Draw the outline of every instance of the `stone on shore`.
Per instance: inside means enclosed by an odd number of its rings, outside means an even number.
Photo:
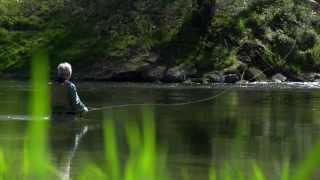
[[[166,69],[168,69],[164,66],[157,66],[149,68],[148,68],[144,71],[142,73],[142,78],[147,81],[153,81],[151,82],[160,81],[164,78]]]
[[[272,79],[273,82],[282,83],[280,82],[285,82],[287,79],[287,77],[286,77],[280,73],[276,73],[278,74],[273,75],[271,79]]]
[[[225,81],[223,82],[228,83],[235,83],[239,81],[240,81],[240,76],[237,74],[228,74],[224,76]]]
[[[266,81],[267,79],[267,77],[262,70],[261,70],[257,68],[251,67],[247,69],[245,73],[245,79],[249,81]]]
[[[197,70],[194,65],[180,65],[182,66],[178,66],[170,68],[167,70],[163,79],[163,81],[168,82],[182,82],[186,80],[190,77],[195,76],[197,74]]]
[[[206,73],[204,76],[204,78],[205,78],[209,81],[207,82],[214,83],[222,83],[226,80],[225,79],[222,73],[217,71],[213,71],[213,72]]]

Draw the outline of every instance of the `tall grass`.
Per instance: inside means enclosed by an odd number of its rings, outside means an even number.
[[[25,159],[24,176],[29,177],[33,179],[47,179],[48,177],[49,163],[48,140],[48,121],[44,121],[43,118],[49,116],[49,102],[48,75],[49,70],[47,53],[41,50],[36,53],[32,61],[32,78],[31,105],[30,103],[31,110],[32,120],[29,127],[27,136],[26,149]]]
[[[129,156],[128,156],[125,164],[120,164],[120,158],[118,152],[118,147],[116,139],[116,129],[114,125],[114,121],[111,113],[105,114],[104,133],[105,151],[106,149],[105,155],[107,163],[108,170],[107,177],[113,180],[118,180],[123,179],[128,180],[145,179],[149,180],[164,179],[165,175],[161,171],[164,160],[159,155],[156,150],[155,124],[153,110],[149,107],[145,107],[142,112],[143,120],[142,131],[135,122],[128,122],[126,126],[127,141],[129,148]]]

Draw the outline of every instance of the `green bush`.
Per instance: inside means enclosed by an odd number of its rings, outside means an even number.
[[[295,49],[296,45],[296,43],[294,39],[285,34],[284,33],[283,31],[279,30],[273,33],[273,35],[272,42],[271,40],[272,51],[278,53],[280,57],[285,58],[290,54],[293,49]]]
[[[297,38],[297,43],[300,49],[304,51],[310,49],[311,49],[317,44],[318,40],[318,34],[313,30],[304,30],[306,31],[299,32]]]

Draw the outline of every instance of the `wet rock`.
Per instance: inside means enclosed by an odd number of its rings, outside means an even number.
[[[166,82],[182,82],[186,80],[189,77],[195,76],[197,73],[197,71],[194,65],[180,65],[182,66],[178,66],[170,68],[166,71],[165,75],[163,80]]]
[[[208,78],[204,77],[202,79],[202,84],[206,84],[205,85],[210,83],[210,80]]]
[[[146,68],[142,73],[142,78],[147,81],[153,81],[151,82],[158,81],[159,81],[163,79],[164,78],[165,72],[167,68],[164,66],[154,66],[156,67]]]
[[[278,83],[283,82],[287,80],[287,77],[286,77],[280,73],[276,73],[278,74],[273,75],[271,79],[272,79],[273,82],[277,82]]]
[[[135,81],[139,82],[143,81],[142,74],[143,70],[150,65],[148,62],[144,61],[144,57],[138,56],[128,60],[119,60],[117,61],[109,59],[103,59],[97,60],[91,64],[86,64],[85,66],[79,67],[76,69],[81,69],[81,71],[75,72],[73,77],[76,78],[90,80],[96,80],[119,81],[131,81],[135,82]]]
[[[228,75],[224,75],[224,77],[225,81],[223,82],[228,83],[235,83],[239,81],[240,81],[240,76],[237,74],[226,74]]]
[[[245,80],[241,80],[239,81],[238,81],[235,83],[240,85],[249,83],[249,81]]]
[[[245,73],[245,79],[249,81],[266,81],[267,79],[267,78],[263,71],[257,68],[251,67],[247,69]]]
[[[303,75],[297,74],[289,70],[284,70],[280,73],[287,77],[287,81],[296,82],[302,82],[306,81],[305,77],[301,76]]]
[[[146,60],[143,60],[151,64],[155,64],[158,60],[159,58],[159,54],[151,53],[147,54],[146,54],[144,58]]]
[[[318,2],[315,0],[307,0],[307,1],[316,12],[320,12],[320,6],[319,2]]]
[[[202,78],[190,78],[190,80],[194,83],[196,83],[201,84],[202,82]]]
[[[317,81],[317,83],[320,79],[320,74],[318,73],[307,73],[303,75],[304,79],[307,81],[313,82]]]
[[[206,73],[204,76],[204,78],[207,78],[208,80],[208,82],[215,83],[222,83],[226,80],[225,79],[222,73],[217,71],[213,71],[213,72]]]
[[[209,84],[210,82],[208,78],[204,77],[200,78],[193,78],[189,79],[191,80],[193,84]]]
[[[191,85],[195,83],[190,79],[188,79],[182,82],[182,83],[186,85]]]

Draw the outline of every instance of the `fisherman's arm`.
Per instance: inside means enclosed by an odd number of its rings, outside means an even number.
[[[69,89],[71,105],[72,109],[76,112],[88,112],[88,108],[83,104],[78,95],[77,90],[75,85],[71,83]]]

